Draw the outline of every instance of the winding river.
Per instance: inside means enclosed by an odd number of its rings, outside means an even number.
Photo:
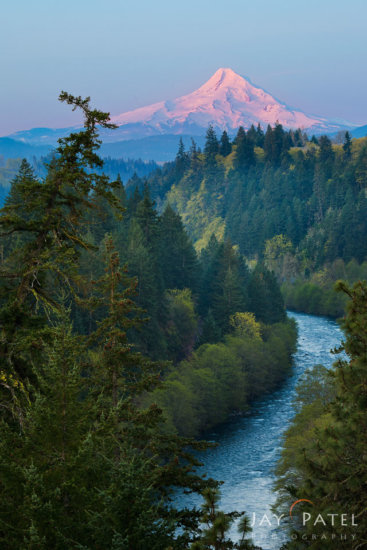
[[[274,481],[274,470],[281,451],[282,437],[294,414],[292,406],[297,382],[305,370],[316,364],[331,365],[336,358],[329,351],[338,346],[342,338],[342,333],[337,324],[326,318],[304,314],[289,312],[289,316],[297,321],[299,333],[298,349],[294,357],[294,368],[292,376],[287,379],[280,389],[254,404],[249,414],[229,422],[207,435],[208,439],[218,442],[219,446],[206,452],[201,458],[204,464],[203,468],[209,476],[224,482],[221,491],[221,507],[224,511],[245,510],[252,520],[256,518],[252,533],[253,541],[265,550],[278,550],[286,539],[286,534],[282,526],[278,527],[270,508],[277,498],[272,489]],[[196,497],[189,495],[180,498],[180,505],[201,503]],[[235,528],[231,534],[234,541],[237,537]],[[261,522],[265,514],[273,525],[266,520]]]

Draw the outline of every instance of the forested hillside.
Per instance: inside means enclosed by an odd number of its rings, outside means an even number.
[[[121,219],[115,217],[111,209],[105,201],[98,202],[96,211],[88,219],[88,241],[96,247],[94,254],[82,254],[80,268],[82,275],[90,280],[102,275],[105,235],[111,235],[120,259],[137,282],[135,302],[148,320],[139,327],[129,330],[129,337],[139,351],[154,359],[172,361],[164,368],[165,388],[153,396],[164,410],[170,430],[193,436],[227,419],[231,413],[245,411],[253,399],[275,387],[286,375],[290,368],[296,337],[295,325],[286,319],[284,304],[275,276],[262,264],[250,270],[239,252],[228,240],[220,243],[213,235],[206,247],[198,254],[186,232],[180,217],[168,204],[159,216],[150,197],[148,186],[133,188],[131,181],[128,194],[118,178],[115,194],[123,211]],[[75,308],[74,325],[83,335],[93,331],[95,321],[91,315]]]
[[[108,157],[104,159],[103,167],[95,168],[98,173],[104,173],[113,180],[119,175],[124,182],[131,178],[136,174],[137,176],[144,177],[157,168],[157,164],[152,161],[147,162],[137,159],[116,159]],[[5,158],[0,155],[0,206],[3,205],[5,198],[9,191],[10,184],[16,175],[20,167],[22,158]],[[52,158],[52,154],[38,157],[32,155],[28,160],[34,170],[36,175],[43,178],[47,173],[47,165]]]
[[[160,207],[168,203],[179,213],[198,251],[207,245],[213,233],[219,240],[229,238],[248,259],[264,260],[277,274],[280,282],[296,283],[298,295],[288,288],[285,295],[293,307],[303,309],[304,292],[298,288],[306,282],[312,283],[308,288],[316,304],[319,294],[317,289],[330,290],[329,280],[334,281],[341,275],[353,278],[356,271],[366,274],[366,267],[359,268],[367,256],[367,198],[366,193],[367,171],[367,139],[351,139],[347,132],[343,144],[334,145],[327,136],[309,139],[302,131],[286,131],[278,123],[273,129],[269,126],[265,134],[259,126],[246,131],[241,127],[232,143],[225,131],[219,140],[213,130],[209,127],[204,152],[199,151],[194,142],[189,152],[180,146],[175,163],[166,166],[151,175],[148,180],[152,195]],[[332,305],[325,302],[318,311],[311,307],[309,312],[339,314],[343,309],[342,301]],[[322,274],[310,281],[315,273]]]
[[[123,181],[126,181],[134,176],[135,174],[141,177],[147,176],[149,173],[158,168],[158,165],[153,161],[144,161],[140,159],[120,158],[112,158],[107,156],[103,158],[103,167],[95,167],[95,172],[100,174],[103,173],[112,179],[116,179],[118,175]],[[51,154],[47,157],[33,157],[30,162],[37,175],[41,177],[45,176],[47,172],[47,164],[53,156]]]

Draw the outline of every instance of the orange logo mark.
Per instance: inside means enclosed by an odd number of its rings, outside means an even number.
[[[311,501],[307,499],[300,499],[296,501],[291,505],[289,513],[290,516],[293,520],[292,511],[295,505],[301,502],[307,502],[313,505],[314,503]]]

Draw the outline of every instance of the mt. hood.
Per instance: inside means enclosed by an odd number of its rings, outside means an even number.
[[[229,68],[219,68],[208,81],[195,91],[171,101],[164,101],[123,113],[112,117],[112,121],[119,125],[118,133],[119,139],[164,134],[191,134],[202,135],[210,123],[219,130],[235,130],[242,125],[246,129],[259,123],[265,128],[268,124],[273,125],[278,121],[286,128],[300,128],[317,133],[336,131],[351,125],[331,121],[323,117],[308,115],[299,110],[292,109]]]
[[[164,101],[110,117],[119,126],[115,131],[104,130],[100,132],[103,143],[103,153],[113,156],[127,156],[147,158],[163,159],[162,155],[151,155],[151,146],[157,145],[159,150],[164,150],[172,156],[172,147],[177,150],[177,140],[172,139],[177,135],[182,135],[187,140],[192,136],[204,136],[210,123],[219,131],[226,130],[233,135],[240,125],[247,129],[253,124],[260,124],[265,129],[268,124],[273,125],[278,121],[286,128],[301,128],[315,134],[332,133],[341,130],[351,129],[354,125],[346,122],[334,121],[322,117],[309,115],[289,107],[229,68],[222,68],[217,70],[211,78],[196,91],[173,100]],[[18,132],[9,136],[13,141],[34,146],[55,146],[58,138],[66,135],[75,128],[60,129],[38,128]],[[148,144],[146,140],[151,137]]]

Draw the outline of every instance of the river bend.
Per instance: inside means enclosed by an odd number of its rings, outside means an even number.
[[[209,476],[224,482],[222,489],[221,507],[224,511],[239,510],[246,510],[251,519],[256,515],[257,521],[253,529],[253,541],[265,550],[278,550],[286,539],[284,529],[276,527],[276,519],[271,527],[266,522],[259,526],[260,520],[265,514],[271,518],[271,507],[277,497],[272,490],[274,479],[274,469],[280,454],[283,434],[289,425],[294,414],[292,403],[295,396],[295,389],[298,381],[306,369],[316,364],[322,364],[329,367],[336,359],[329,351],[338,346],[343,335],[337,324],[326,318],[304,314],[289,312],[289,316],[297,321],[299,334],[297,351],[294,357],[293,373],[278,390],[253,404],[250,412],[246,415],[233,420],[207,434],[207,438],[217,442],[219,446],[204,453],[200,458],[204,464],[203,469]],[[190,495],[180,496],[180,506],[199,504],[201,500],[196,496]],[[232,539],[236,538],[236,531],[232,530]]]

